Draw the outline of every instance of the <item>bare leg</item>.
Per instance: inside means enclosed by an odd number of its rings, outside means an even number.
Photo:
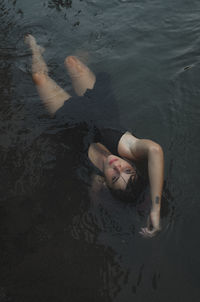
[[[68,56],[65,60],[65,65],[68,71],[70,78],[71,78],[73,87],[77,95],[81,96],[85,93],[87,89],[91,89],[93,88],[96,81],[96,78],[93,72],[77,58],[74,56]]]
[[[59,108],[63,106],[64,102],[70,98],[70,95],[57,85],[56,82],[51,79],[48,75],[48,69],[46,64],[42,56],[42,48],[36,43],[35,38],[31,35],[27,35],[25,38],[25,44],[26,42],[29,46],[32,52],[32,74],[33,80],[35,83],[39,94],[45,106],[49,112],[49,113],[54,114]]]

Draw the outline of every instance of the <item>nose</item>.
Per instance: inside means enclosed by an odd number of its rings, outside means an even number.
[[[121,171],[121,164],[115,164],[114,167],[115,170],[119,172]]]

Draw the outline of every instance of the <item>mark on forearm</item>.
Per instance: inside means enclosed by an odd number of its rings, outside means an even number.
[[[159,204],[160,203],[160,199],[159,196],[156,196],[155,201],[156,204]]]

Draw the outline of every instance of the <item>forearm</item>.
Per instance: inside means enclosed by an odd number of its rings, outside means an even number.
[[[140,233],[145,237],[153,237],[160,229],[160,217],[161,199],[163,187],[164,175],[164,157],[162,149],[158,144],[150,140],[144,139],[140,139],[134,138],[130,144],[130,149],[132,158],[136,160],[147,159],[148,163],[148,170],[150,186],[150,191],[151,195],[152,205],[146,228],[142,228]]]
[[[163,188],[164,174],[164,157],[162,149],[159,145],[157,145],[149,149],[148,156],[148,169],[150,185],[151,198],[152,202],[152,206],[151,211],[154,212],[160,213],[161,201],[162,192]]]

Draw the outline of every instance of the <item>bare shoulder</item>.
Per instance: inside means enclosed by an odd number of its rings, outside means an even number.
[[[127,131],[121,138],[118,145],[118,152],[120,156],[125,157],[128,159],[133,160],[137,160],[133,154],[131,150],[132,150],[133,146],[139,139],[136,137],[131,133]]]
[[[149,152],[158,153],[160,154],[163,153],[161,146],[157,143],[149,139],[140,139],[136,137],[129,132],[126,132],[121,138],[119,142],[118,148],[118,152],[120,156],[125,157],[128,159],[137,161],[138,160],[142,160],[146,158],[148,158]]]

